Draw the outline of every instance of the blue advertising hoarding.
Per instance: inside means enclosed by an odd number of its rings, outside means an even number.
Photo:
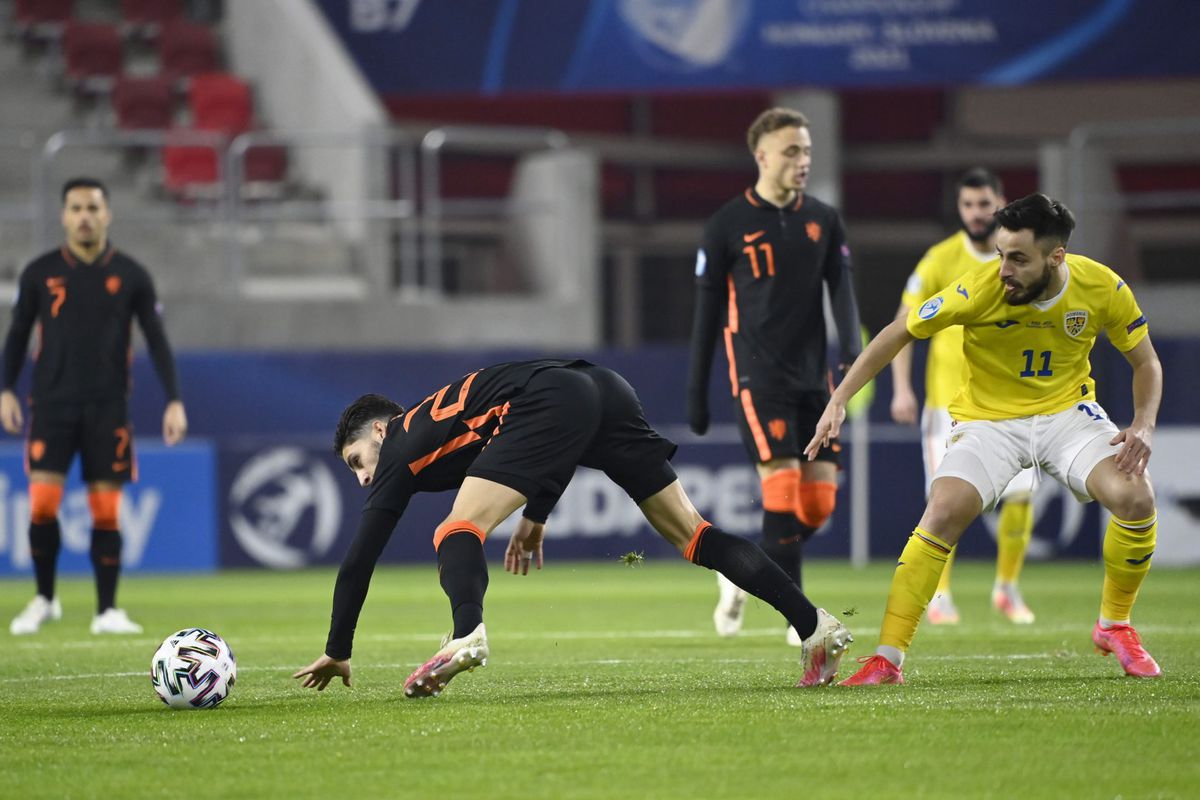
[[[373,87],[382,94],[618,91],[622,92],[794,86],[1011,85],[1047,80],[1122,79],[1200,74],[1200,53],[1191,43],[1200,27],[1200,8],[1191,0],[1007,0],[776,0],[592,0],[586,3],[551,0],[317,0],[320,7]]]
[[[213,445],[203,441],[190,441],[170,449],[152,439],[137,439],[135,444],[140,478],[123,492],[119,519],[124,542],[123,567],[126,572],[208,571],[217,566],[216,492]],[[0,445],[0,576],[31,573],[28,536],[29,500],[22,445],[11,443]],[[80,480],[77,460],[69,476],[59,516],[62,535],[59,572],[65,574],[92,572],[89,556],[91,521],[86,489]]]

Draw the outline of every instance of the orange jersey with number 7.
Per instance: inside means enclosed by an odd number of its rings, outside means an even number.
[[[1146,321],[1127,283],[1106,266],[1080,255],[1066,254],[1067,279],[1061,293],[1045,301],[1014,306],[1007,304],[997,270],[986,270],[961,277],[909,312],[906,329],[916,338],[927,338],[950,325],[962,325],[964,334],[962,383],[948,410],[958,421],[1010,419],[1061,412],[1077,403],[1097,400],[1088,357],[1102,329],[1117,349],[1127,353],[1149,334]]]

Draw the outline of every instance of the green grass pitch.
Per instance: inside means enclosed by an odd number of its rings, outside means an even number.
[[[0,753],[5,797],[195,797],[761,798],[806,797],[1184,798],[1200,796],[1200,570],[1154,569],[1144,588],[1134,619],[1167,674],[1156,682],[1124,678],[1115,659],[1094,655],[1089,638],[1103,572],[1098,564],[1030,564],[1022,584],[1038,623],[1021,629],[1003,622],[988,606],[991,564],[956,564],[956,597],[965,621],[957,629],[922,626],[908,660],[906,687],[795,689],[797,651],[785,645],[781,620],[764,604],[751,601],[742,637],[721,641],[710,628],[716,586],[711,574],[682,563],[654,561],[632,568],[612,563],[549,563],[542,573],[516,578],[493,566],[487,616],[492,654],[488,667],[456,678],[438,699],[406,700],[400,686],[407,673],[434,651],[450,617],[432,567],[379,569],[356,638],[353,689],[336,684],[320,694],[299,689],[289,674],[321,653],[329,614],[333,571],[126,578],[121,603],[148,632],[135,638],[98,638],[86,632],[93,605],[90,577],[62,581],[63,620],[28,638],[0,632]],[[212,628],[229,640],[239,659],[239,679],[230,700],[212,711],[172,712],[154,697],[147,674],[150,656],[165,634],[192,625]],[[881,563],[857,572],[839,561],[808,564],[808,585],[814,600],[845,618],[857,636],[842,676],[875,645],[892,566]],[[6,619],[28,600],[31,580],[0,581],[0,607]]]

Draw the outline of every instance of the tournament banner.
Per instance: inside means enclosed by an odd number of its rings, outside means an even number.
[[[123,538],[123,570],[127,573],[145,572],[208,571],[217,567],[216,506],[214,450],[210,443],[195,439],[171,448],[154,439],[135,439],[139,479],[124,489],[118,516]],[[0,445],[0,577],[33,574],[29,549],[29,500],[22,445],[12,443]],[[81,482],[77,458],[69,475],[59,515],[63,544],[59,559],[59,574],[92,573],[89,555],[91,523],[86,486]]]
[[[381,94],[552,92],[620,92],[804,86],[1013,85],[1052,80],[1149,78],[1200,75],[1200,51],[1193,47],[1199,13],[1194,0],[1073,0],[1069,2],[969,0],[601,0],[580,3],[555,0],[318,0],[318,4],[372,86]]]

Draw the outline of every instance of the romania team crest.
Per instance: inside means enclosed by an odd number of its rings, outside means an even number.
[[[1067,311],[1064,316],[1064,329],[1067,334],[1072,337],[1077,337],[1083,332],[1087,325],[1089,313],[1085,310]]]

